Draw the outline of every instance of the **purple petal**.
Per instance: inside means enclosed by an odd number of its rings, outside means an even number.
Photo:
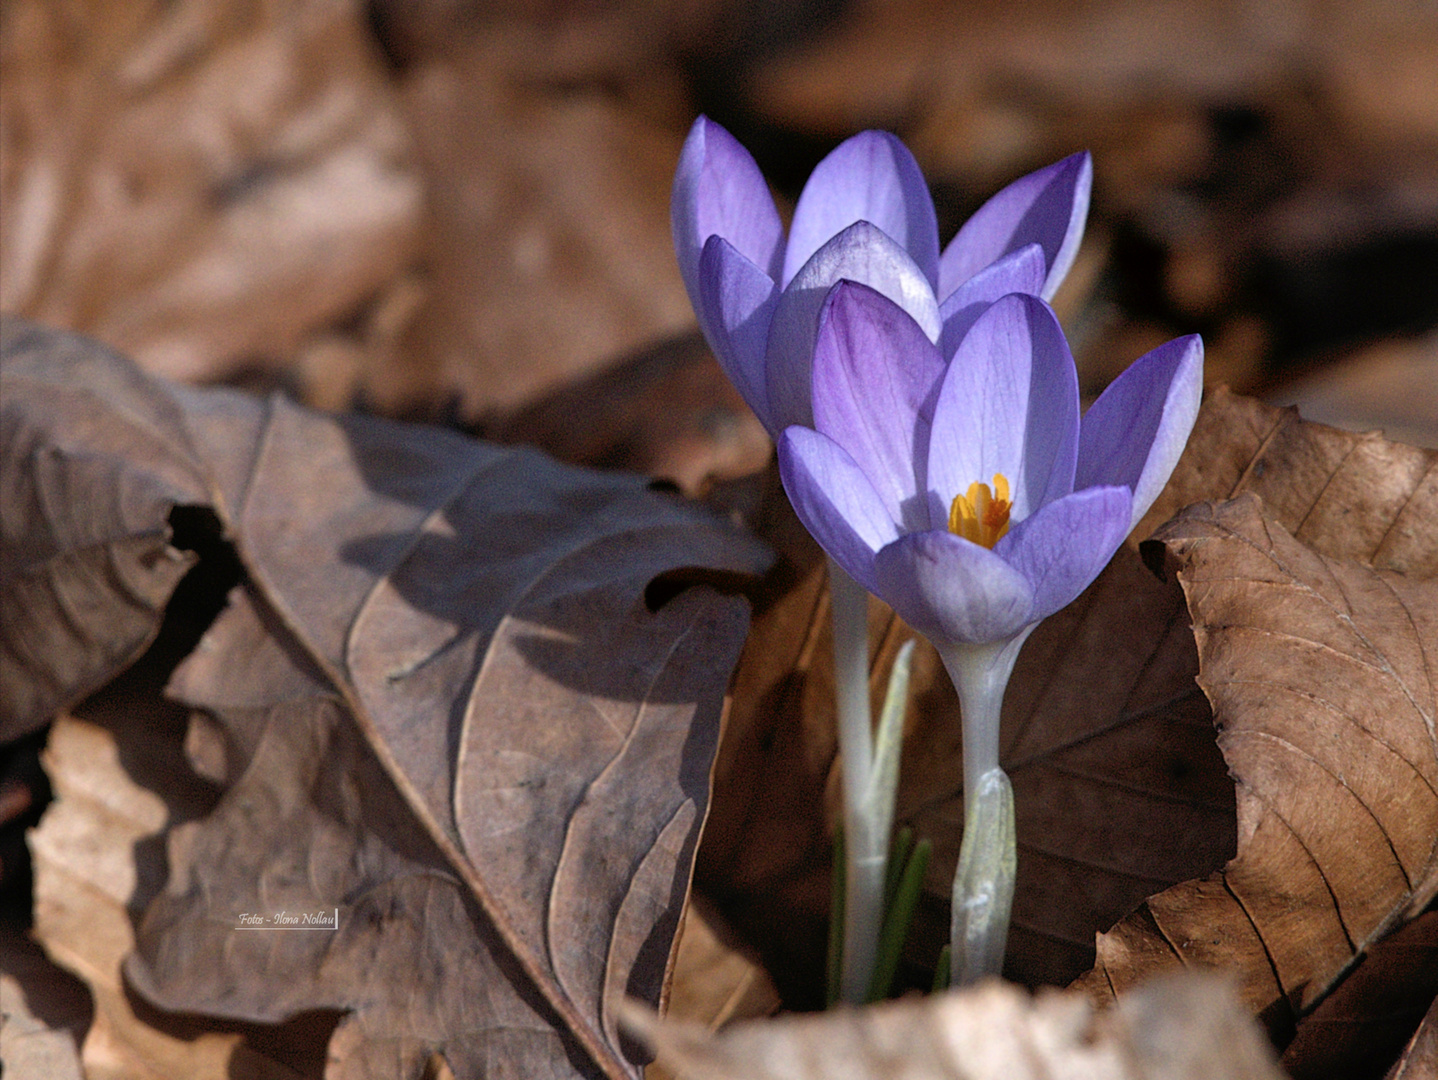
[[[699,264],[699,291],[695,306],[703,332],[731,381],[774,438],[779,433],[770,420],[764,365],[764,355],[769,329],[780,292],[772,279],[717,234],[706,243]]]
[[[843,280],[831,289],[821,311],[813,362],[813,404],[815,428],[843,447],[868,477],[892,518],[908,531],[929,527],[926,502],[915,497],[927,489],[922,476],[916,476],[916,448],[928,448],[928,418],[945,366],[937,348],[904,310],[866,285]]]
[[[945,297],[971,276],[1004,255],[1034,242],[1042,245],[1048,270],[1040,296],[1050,300],[1076,257],[1088,211],[1092,181],[1092,161],[1086,150],[1017,180],[988,200],[965,224],[944,251],[940,261],[938,296]]]
[[[990,483],[994,473],[1002,473],[1011,485],[1014,520],[1022,520],[1043,505],[1072,491],[1079,427],[1079,409],[1076,370],[1058,322],[1045,302],[1026,294],[1010,294],[988,307],[961,341],[948,368],[934,412],[928,456],[928,479],[931,522],[935,529],[946,525],[951,499],[974,482]]]
[[[914,157],[898,138],[886,132],[865,131],[845,141],[819,163],[804,187],[794,212],[784,263],[782,282],[785,286],[826,242],[857,221],[869,221],[904,248],[927,277],[931,290],[937,285],[939,250],[935,208],[927,185]]]
[[[991,551],[941,529],[907,534],[879,551],[874,564],[878,588],[873,591],[888,602],[909,625],[936,643],[985,643],[1007,639],[1033,621],[1033,592],[1025,576]]]
[[[723,128],[701,115],[694,123],[681,152],[671,198],[671,223],[678,262],[690,299],[699,307],[699,262],[704,245],[711,235],[721,235],[740,253],[776,281],[782,262],[783,227],[764,178],[752,156]]]
[[[857,222],[838,234],[815,253],[783,291],[773,316],[766,353],[767,390],[772,417],[780,428],[793,424],[812,426],[811,389],[811,365],[819,312],[830,288],[842,278],[868,285],[898,304],[912,316],[932,342],[937,340],[940,332],[938,306],[927,278],[904,250],[878,228],[867,222]]]
[[[1038,295],[1046,273],[1043,251],[1038,244],[1030,244],[997,260],[960,285],[940,304],[940,316],[943,326],[939,343],[941,355],[947,358],[952,357],[958,344],[982,312],[993,302],[1010,293],[1023,293]]]
[[[1126,487],[1094,487],[1074,493],[1049,504],[1030,517],[1014,525],[994,550],[1028,580],[1034,592],[1033,622],[1045,618],[1067,605],[1097,577],[1129,532],[1131,495]]]
[[[1124,484],[1133,492],[1131,529],[1162,491],[1187,442],[1199,409],[1203,378],[1203,344],[1197,335],[1172,340],[1136,360],[1104,392],[1082,419],[1075,487]]]
[[[793,425],[782,433],[777,443],[781,478],[797,516],[825,551],[870,592],[875,592],[874,552],[894,540],[900,531],[867,477],[844,449],[820,432]]]

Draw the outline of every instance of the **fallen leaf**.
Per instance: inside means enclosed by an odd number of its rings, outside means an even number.
[[[171,507],[209,502],[210,494],[174,402],[153,393],[153,384],[132,366],[79,338],[54,334],[14,318],[0,321],[0,442],[5,457],[0,494],[0,599],[7,614],[0,626],[0,683],[6,688],[0,708],[0,739],[7,742],[44,724],[55,711],[81,700],[139,657],[157,633],[163,608],[195,557],[169,545]],[[59,427],[54,419],[62,410],[68,422]]]
[[[704,496],[717,484],[761,473],[774,451],[767,433],[728,379],[697,331],[663,342],[615,362],[598,373],[561,388],[484,432],[495,441],[533,445],[561,460],[593,467],[627,469],[671,481],[688,495]]]
[[[1438,333],[1411,340],[1387,340],[1327,365],[1284,385],[1268,398],[1273,405],[1296,405],[1307,418],[1351,430],[1381,429],[1387,438],[1421,447],[1438,448]]]
[[[1295,540],[1251,493],[1226,503],[1195,505],[1156,533],[1174,557],[1193,617],[1200,656],[1199,683],[1213,704],[1219,743],[1238,787],[1239,853],[1220,875],[1166,889],[1099,940],[1098,963],[1088,983],[1120,990],[1164,965],[1217,965],[1239,973],[1245,1001],[1281,1035],[1319,1003],[1367,949],[1421,912],[1438,892],[1438,739],[1435,735],[1437,669],[1427,651],[1438,636],[1438,584],[1322,554]]]
[[[141,0],[83,2],[61,8],[40,0],[7,4],[0,30],[0,132],[0,309],[93,335],[128,353],[150,372],[191,380],[218,380],[251,365],[284,366],[310,334],[351,317],[408,265],[418,252],[423,190],[405,123],[353,0],[250,0],[218,5],[199,0],[157,5]]]
[[[736,938],[710,903],[699,897],[687,910],[679,941],[667,1016],[673,1019],[705,1023],[711,1030],[717,1030],[737,1020],[770,1015],[779,1008],[780,1002],[764,970]]]
[[[235,1032],[163,1031],[141,1020],[121,980],[121,964],[134,945],[132,921],[139,907],[162,886],[164,872],[157,845],[171,817],[197,813],[206,801],[202,786],[172,773],[166,776],[166,797],[134,779],[121,762],[122,749],[140,762],[151,783],[166,755],[162,727],[143,714],[111,718],[124,732],[119,740],[101,724],[64,715],[54,723],[46,751],[46,762],[57,796],[30,840],[35,865],[35,932],[51,958],[84,980],[94,1001],[94,1015],[81,1047],[80,1060],[87,1076],[148,1080],[224,1080],[237,1067],[260,1080],[294,1080],[297,1073],[246,1048]]]
[[[675,263],[667,213],[673,172],[689,119],[677,54],[709,2],[641,3],[485,8],[448,29],[443,48],[404,74],[403,99],[430,186],[432,226],[427,260],[435,287],[402,343],[406,366],[415,375],[382,391],[383,401],[420,397],[456,401],[461,416],[472,421],[523,408],[556,389],[589,376],[610,359],[693,327],[693,315]]]
[[[1281,1075],[1261,1034],[1220,977],[1187,974],[1158,980],[1121,997],[1116,1010],[1098,1014],[1082,994],[1046,990],[1033,997],[1019,988],[993,980],[967,990],[916,1000],[740,1025],[716,1036],[695,1025],[661,1021],[642,1007],[629,1006],[624,1019],[654,1045],[660,1061],[688,1080],[936,1080],[960,1076],[970,1080],[1036,1080],[1057,1076],[1081,1076],[1095,1080],[1278,1080]]]
[[[725,925],[721,915],[702,895],[694,894],[687,909],[678,940],[666,1017],[673,1021],[699,1024],[713,1033],[739,1021],[769,1016],[779,1010],[781,1002],[770,978],[752,954]],[[673,1073],[657,1062],[651,1062],[645,1068],[645,1080],[673,1080]]]
[[[126,975],[157,1006],[270,1023],[309,1009],[349,1010],[330,1046],[343,1076],[416,1075],[436,1051],[462,1076],[505,1066],[531,1076],[638,1075],[616,1031],[612,1004],[627,993],[660,1002],[707,794],[724,687],[747,624],[746,601],[705,587],[686,589],[651,611],[645,590],[664,571],[752,575],[767,561],[762,546],[692,505],[650,492],[640,477],[577,472],[528,451],[493,448],[449,434],[358,417],[324,418],[286,402],[148,383],[151,405],[179,425],[184,459],[244,564],[245,580],[173,680],[172,694],[213,718],[188,741],[199,771],[230,786],[211,815],[168,832],[170,882],[147,908]],[[64,429],[121,362],[62,337],[74,363],[51,365],[48,335],[33,332],[5,363],[21,393],[6,394],[5,411],[22,430]],[[339,930],[319,933],[237,930],[241,913],[338,909]],[[30,517],[39,535],[18,537],[5,565],[23,574],[26,552],[70,549],[65,517]],[[155,430],[120,407],[86,424],[102,447],[111,428]],[[133,459],[134,478],[147,480],[162,453]],[[125,598],[112,581],[108,604]],[[126,376],[142,399],[145,382]]]

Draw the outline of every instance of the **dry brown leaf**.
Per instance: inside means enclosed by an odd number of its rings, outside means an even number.
[[[195,559],[170,545],[168,515],[173,506],[209,502],[206,482],[188,446],[183,423],[174,403],[154,394],[151,382],[117,356],[101,357],[93,343],[53,334],[19,320],[0,320],[0,443],[4,463],[0,493],[0,600],[7,614],[0,626],[1,741],[9,741],[44,724],[53,713],[96,689],[141,654],[157,632],[165,603]],[[63,410],[67,423],[57,428],[53,417]]]
[[[675,1020],[703,1023],[711,1030],[718,1030],[735,1021],[770,1015],[780,1007],[780,1002],[768,975],[726,925],[714,906],[703,897],[696,897],[688,908],[678,944],[672,985],[666,1015]]]
[[[1012,985],[991,981],[971,989],[929,998],[737,1026],[715,1037],[699,1026],[661,1021],[639,1006],[626,1009],[625,1020],[655,1046],[660,1061],[686,1080],[943,1080],[1041,1080],[1057,1076],[1113,1080],[1273,1080],[1282,1077],[1265,1042],[1222,978],[1192,974],[1157,980],[1122,997],[1114,1011],[1097,1015],[1084,995],[1047,990],[1034,997]]]
[[[1381,429],[1389,439],[1438,450],[1438,333],[1410,340],[1386,340],[1332,362],[1279,388],[1267,398],[1275,405],[1296,405],[1307,418],[1351,430]]]
[[[308,334],[350,316],[407,265],[419,248],[422,190],[405,125],[354,0],[249,0],[220,4],[197,0],[158,5],[141,0],[89,0],[67,5],[21,0],[6,4],[0,38],[0,309],[95,335],[132,355],[148,370],[176,378],[211,380],[231,375],[242,365],[288,363]]]
[[[705,344],[698,331],[659,343],[610,365],[597,374],[565,386],[485,432],[496,441],[534,445],[563,461],[595,467],[628,469],[672,481],[686,494],[701,496],[717,483],[760,474],[773,454],[772,442]]]
[[[747,624],[745,601],[704,588],[685,590],[651,611],[645,590],[660,573],[692,566],[739,575],[763,567],[763,547],[688,504],[648,492],[641,478],[578,472],[528,452],[488,447],[448,434],[360,418],[325,418],[276,399],[149,384],[149,394],[181,428],[183,456],[239,553],[248,578],[174,679],[173,693],[215,718],[188,742],[200,771],[231,786],[211,816],[169,833],[170,884],[148,908],[127,976],[161,1007],[271,1023],[317,1007],[351,1011],[332,1041],[339,1076],[417,1075],[436,1050],[463,1076],[505,1066],[529,1076],[638,1075],[619,1040],[611,1007],[625,993],[660,1000],[702,817],[724,686]],[[7,420],[22,430],[65,427],[118,360],[67,340],[73,364],[52,365],[44,334],[7,354],[6,373],[26,392],[6,395]],[[240,913],[340,908],[340,930],[332,935],[236,930]],[[19,537],[6,554],[7,575],[26,572],[26,552],[72,547],[64,516],[26,519],[39,535]],[[100,448],[110,428],[138,427],[164,443],[142,413],[122,407],[89,425]],[[155,466],[141,455],[106,498],[113,500]],[[74,456],[70,476],[115,466],[115,458]],[[125,599],[112,581],[107,604]]]
[[[1238,787],[1239,854],[1218,876],[1179,885],[1149,899],[1139,911],[1099,939],[1098,964],[1088,984],[1120,990],[1162,966],[1219,965],[1240,972],[1245,1001],[1281,1033],[1316,1006],[1364,951],[1423,910],[1438,891],[1438,667],[1430,651],[1438,636],[1438,582],[1422,581],[1311,551],[1263,513],[1259,499],[1248,495],[1224,504],[1197,504],[1157,532],[1175,558],[1195,625],[1201,668],[1198,681],[1213,704],[1220,744]]]
[[[95,1002],[95,1013],[81,1048],[81,1063],[91,1080],[223,1080],[237,1067],[260,1080],[296,1080],[297,1073],[242,1046],[239,1034],[162,1031],[139,1018],[121,980],[121,963],[134,945],[133,916],[164,882],[156,844],[172,817],[197,814],[207,800],[201,786],[173,774],[166,777],[164,798],[149,785],[138,783],[120,760],[124,752],[149,765],[151,785],[165,756],[162,729],[145,716],[133,713],[116,719],[124,735],[119,739],[100,724],[63,715],[53,726],[46,751],[46,767],[53,780],[56,798],[30,839],[35,868],[35,931],[51,958],[84,979]]]
[[[780,1008],[780,999],[768,975],[746,947],[729,931],[717,909],[699,893],[691,896],[678,941],[666,1017],[673,1021],[701,1025],[712,1033],[738,1021],[770,1016]],[[672,1080],[673,1074],[659,1062],[651,1062],[645,1069],[645,1080]]]
[[[454,399],[468,420],[516,409],[592,372],[613,357],[692,327],[694,318],[675,264],[668,215],[670,187],[684,132],[683,89],[671,50],[693,16],[684,5],[650,4],[563,5],[552,10],[484,10],[449,36],[457,45],[405,75],[404,102],[432,188],[432,229],[429,259],[435,289],[404,343],[414,375],[383,390],[386,402],[423,394]]]

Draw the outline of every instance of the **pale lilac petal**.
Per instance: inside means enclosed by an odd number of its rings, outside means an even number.
[[[1203,379],[1203,344],[1197,335],[1172,340],[1135,361],[1104,392],[1082,419],[1075,487],[1124,484],[1133,492],[1131,528],[1142,517],[1163,489],[1187,442],[1199,410]]]
[[[724,129],[702,115],[694,122],[681,153],[671,197],[671,224],[680,271],[692,302],[699,307],[699,261],[706,242],[711,235],[721,235],[741,254],[776,281],[782,263],[783,227],[766,183],[753,157]]]
[[[877,591],[909,625],[935,642],[987,643],[1007,639],[1035,620],[1032,590],[1025,576],[991,551],[941,529],[907,534],[880,550],[874,562]]]
[[[1046,272],[1043,250],[1038,244],[1031,244],[1001,258],[960,285],[940,304],[940,316],[943,326],[939,344],[941,354],[946,358],[952,357],[958,344],[982,312],[993,302],[1010,293],[1039,294]]]
[[[994,551],[1029,581],[1034,593],[1033,622],[1045,618],[1069,604],[1097,577],[1128,534],[1131,497],[1127,487],[1096,487],[1076,492],[1047,505],[1032,516],[1013,525]]]
[[[782,282],[785,286],[824,243],[857,221],[869,221],[905,249],[927,277],[931,290],[937,285],[939,249],[935,207],[925,180],[910,151],[894,135],[879,131],[865,131],[845,141],[821,161],[807,181],[794,211],[784,262]]]
[[[933,417],[928,458],[929,507],[933,528],[946,524],[951,500],[974,482],[990,483],[995,472],[1003,474],[1010,483],[1014,520],[1022,520],[1047,502],[1071,492],[1080,426],[1076,369],[1057,320],[1044,302],[1027,294],[1010,294],[987,308],[958,346],[941,387]]]
[[[937,348],[904,310],[870,287],[843,280],[831,289],[821,311],[813,362],[814,427],[844,448],[869,478],[892,518],[907,531],[928,528],[927,504],[917,496],[927,489],[922,475],[915,476],[916,448],[928,448],[928,418],[945,366]]]
[[[940,261],[938,296],[945,297],[971,276],[1004,255],[1034,242],[1042,246],[1048,270],[1040,296],[1051,299],[1075,258],[1084,231],[1092,184],[1092,162],[1086,150],[1017,180],[991,198],[965,224],[944,251]]]
[[[869,222],[857,222],[840,233],[818,250],[782,292],[771,325],[766,354],[767,389],[772,418],[780,428],[793,424],[812,426],[811,389],[811,364],[819,312],[830,288],[842,278],[874,287],[909,313],[933,342],[938,340],[940,329],[937,303],[927,278],[902,247]]]
[[[701,328],[729,378],[773,437],[779,432],[771,423],[764,369],[764,356],[770,324],[780,291],[772,279],[720,236],[709,238],[700,259],[699,292],[695,305]]]
[[[897,537],[899,529],[867,477],[846,451],[826,436],[805,427],[791,426],[781,433],[777,446],[781,477],[795,512],[810,533],[835,561],[870,592],[877,592],[874,574],[874,553]]]

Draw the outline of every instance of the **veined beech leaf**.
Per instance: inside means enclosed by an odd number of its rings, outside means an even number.
[[[1223,966],[1241,972],[1245,999],[1281,1033],[1316,1006],[1369,947],[1420,913],[1438,892],[1438,651],[1438,583],[1323,554],[1301,543],[1263,512],[1263,502],[1250,493],[1229,502],[1196,504],[1159,530],[1186,592],[1199,649],[1199,682],[1213,705],[1219,744],[1238,788],[1238,852],[1222,873],[1166,889],[1100,939],[1097,966],[1089,978],[1116,989],[1171,964]]]

